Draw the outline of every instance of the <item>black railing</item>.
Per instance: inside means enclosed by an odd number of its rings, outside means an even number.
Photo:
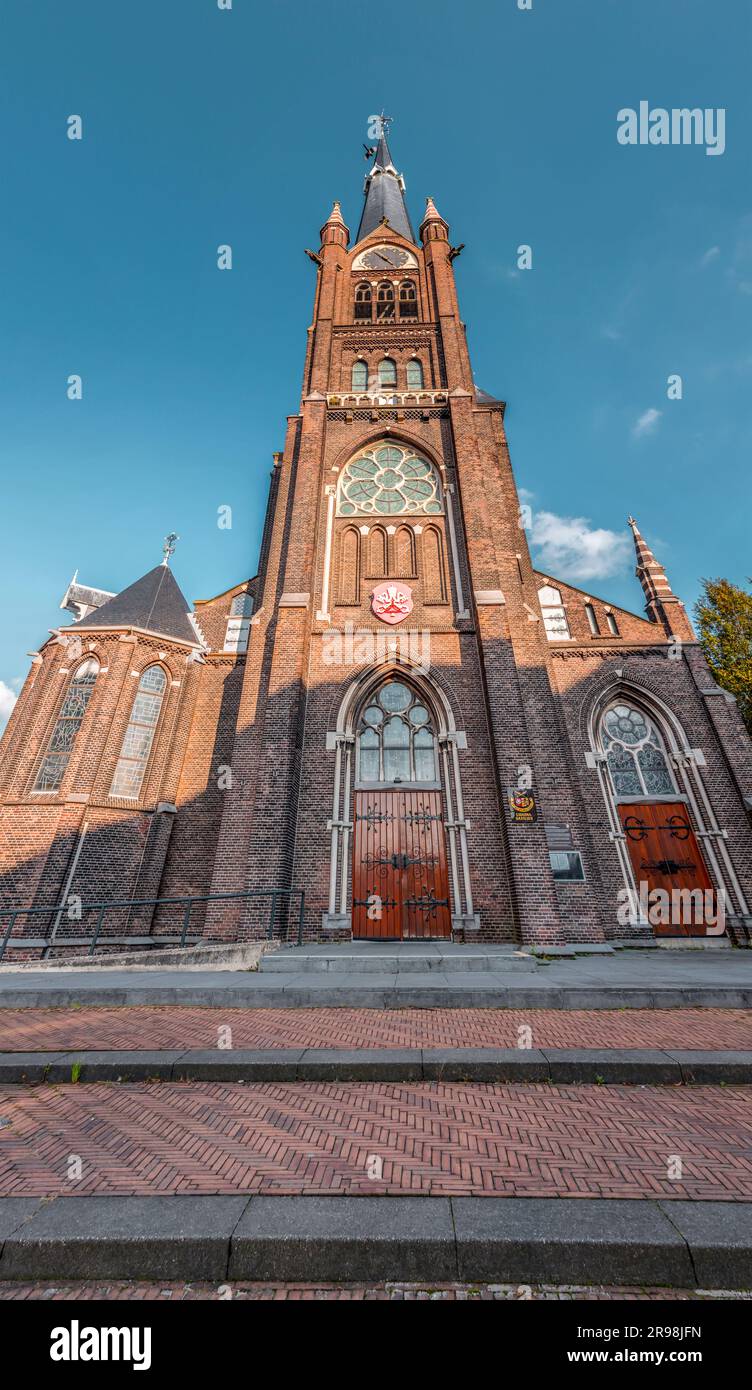
[[[185,947],[206,940],[212,944],[223,944],[223,938],[205,938],[201,935],[190,935],[191,915],[196,904],[215,904],[228,901],[270,899],[269,921],[265,931],[266,939],[273,940],[279,924],[279,935],[288,942],[295,919],[294,905],[297,900],[296,938],[298,945],[302,944],[305,914],[305,891],[279,888],[182,897],[136,898],[77,904],[73,917],[69,903],[40,907],[0,906],[0,962],[9,948],[41,949],[44,960],[52,949],[65,946],[88,946],[88,956],[107,946],[128,944],[145,948],[167,946]],[[176,907],[180,926],[174,934],[168,934],[159,929],[141,933],[130,928],[142,909],[152,909],[145,914],[150,927],[156,913],[169,916]],[[31,919],[32,923],[47,918],[49,928],[37,935],[13,934],[17,921]],[[108,929],[108,914],[120,913],[126,918],[126,929],[116,932]],[[76,929],[85,919],[92,924],[90,934]],[[74,934],[69,931],[74,922],[77,926]],[[278,913],[281,900],[283,911]]]

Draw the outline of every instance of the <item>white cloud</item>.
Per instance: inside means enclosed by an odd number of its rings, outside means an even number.
[[[717,258],[720,254],[720,248],[717,246],[711,246],[703,255],[700,261],[700,266],[705,267]]]
[[[10,686],[0,679],[0,731],[4,728],[9,718],[17,699],[17,693],[11,686],[20,683],[15,680]]]
[[[630,536],[602,528],[593,528],[588,517],[562,517],[547,511],[540,511],[534,514],[529,540],[536,553],[536,567],[556,577],[578,581],[606,578],[625,571],[632,557]]]
[[[661,416],[662,412],[654,408],[648,408],[638,419],[632,427],[632,434],[634,438],[639,438],[647,434],[653,433]]]

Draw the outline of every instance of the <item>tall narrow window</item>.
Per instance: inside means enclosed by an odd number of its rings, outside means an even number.
[[[585,603],[585,612],[588,622],[591,634],[595,636],[599,635],[600,631],[594,606],[590,603]]]
[[[382,387],[396,387],[397,381],[397,373],[395,361],[392,358],[384,357],[379,364],[379,382]]]
[[[363,283],[357,286],[355,293],[355,320],[370,320],[372,316],[372,295],[371,286],[367,283]]]
[[[338,600],[341,604],[350,605],[357,605],[360,600],[360,587],[359,583],[360,565],[360,534],[354,527],[348,527],[342,534],[340,549],[340,572],[339,577]]]
[[[358,359],[353,363],[352,370],[352,390],[357,391],[366,390],[368,383],[368,370],[366,361]]]
[[[77,734],[85,714],[99,670],[98,662],[93,658],[87,658],[74,672],[66,692],[33,788],[34,792],[54,792],[58,791],[70,758]]]
[[[429,603],[442,603],[446,601],[446,586],[442,536],[438,529],[432,526],[424,530],[422,539],[423,565],[423,585],[425,601]]]
[[[377,320],[382,320],[393,319],[395,314],[394,293],[394,289],[391,283],[387,282],[383,282],[378,285],[377,294],[376,314]]]
[[[382,527],[378,526],[372,529],[368,537],[368,548],[369,562],[368,573],[370,577],[384,577],[387,573],[387,536]]]
[[[411,390],[419,390],[423,388],[424,384],[424,379],[422,363],[419,359],[410,359],[407,364],[407,387]]]
[[[414,282],[410,280],[406,280],[401,283],[399,293],[399,310],[401,319],[410,318],[417,318],[417,301],[416,288]]]
[[[613,613],[607,610],[606,615],[607,623],[610,635],[620,636],[618,625],[615,617]]]
[[[154,738],[166,686],[166,677],[162,667],[155,665],[147,668],[142,674],[134,701],[110,791],[111,796],[136,800],[140,794]]]
[[[398,577],[411,577],[415,575],[415,545],[414,534],[410,526],[401,526],[394,537],[395,572]]]
[[[547,585],[540,588],[538,595],[545,629],[549,641],[570,640],[570,632],[565,609],[562,602],[560,591],[552,586]]]

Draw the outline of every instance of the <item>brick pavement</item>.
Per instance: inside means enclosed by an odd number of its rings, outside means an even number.
[[[230,1028],[233,1048],[352,1047],[516,1047],[520,1026],[532,1028],[532,1047],[736,1049],[752,1048],[752,1022],[748,1011],[716,1009],[579,1011],[530,1009],[526,1010],[450,1009],[368,1010],[328,1008],[280,1009],[228,1009],[163,1007],[85,1008],[0,1010],[0,1051],[41,1051],[55,1049],[137,1049],[210,1048],[217,1045],[220,1031]]]
[[[0,1087],[0,1153],[0,1194],[7,1196],[190,1193],[303,1193],[645,1197],[752,1200],[752,1099],[746,1087],[662,1087],[447,1084],[302,1084],[136,1083],[126,1086],[93,1084]],[[669,1164],[679,1156],[682,1177],[668,1177]],[[71,1181],[67,1171],[78,1156],[82,1175]]]
[[[68,1281],[63,1283],[0,1282],[0,1300],[31,1301],[103,1300],[112,1301],[167,1301],[226,1300],[229,1288],[234,1301],[518,1301],[607,1301],[611,1300],[670,1301],[718,1301],[725,1298],[752,1300],[752,1293],[741,1291],[676,1290],[657,1287],[527,1285],[523,1293],[519,1285],[383,1283],[379,1284],[249,1283],[222,1284],[165,1282],[159,1283],[115,1281],[85,1283]]]

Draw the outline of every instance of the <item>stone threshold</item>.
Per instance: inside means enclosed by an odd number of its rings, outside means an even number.
[[[110,1081],[309,1082],[506,1082],[568,1084],[731,1085],[752,1084],[752,1051],[724,1050],[604,1049],[379,1048],[370,1049],[271,1048],[261,1049],[61,1051],[0,1053],[0,1084],[87,1083]]]
[[[671,1288],[746,1289],[752,1286],[752,1203],[645,1199],[375,1196],[178,1196],[138,1197],[65,1196],[52,1199],[0,1198],[0,1280],[120,1279],[326,1281],[434,1280],[529,1284],[535,1283],[660,1285]]]

